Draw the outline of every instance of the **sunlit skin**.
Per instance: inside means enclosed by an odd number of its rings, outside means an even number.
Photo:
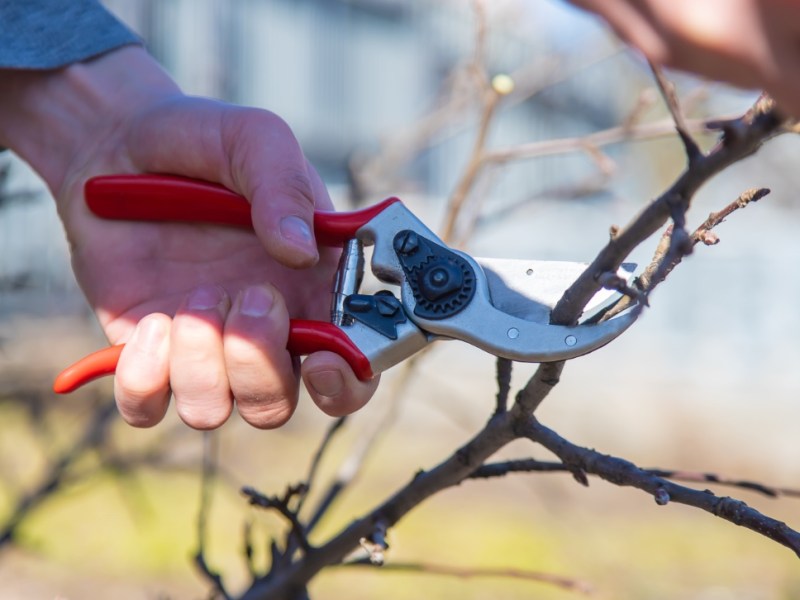
[[[654,63],[673,67],[746,88],[764,89],[772,95],[784,111],[800,117],[800,0],[572,0],[574,4],[598,13],[611,25],[621,38],[637,48]]]
[[[0,72],[0,143],[14,149],[40,173],[52,191],[71,246],[75,274],[110,343],[127,342],[118,364],[114,388],[120,412],[130,425],[152,427],[164,417],[172,393],[178,414],[190,426],[202,429],[216,428],[227,420],[235,405],[243,418],[256,427],[269,428],[285,424],[297,405],[300,372],[314,401],[330,415],[348,414],[366,404],[378,382],[360,382],[340,356],[322,351],[306,358],[302,366],[286,351],[289,317],[328,319],[331,278],[339,258],[337,249],[318,249],[308,227],[315,209],[333,208],[325,187],[304,156],[288,125],[270,112],[185,96],[148,54],[139,47],[127,47],[91,61],[54,72]],[[83,199],[83,185],[88,178],[102,173],[167,172],[219,182],[251,200],[256,235],[222,227],[102,221],[87,212]]]

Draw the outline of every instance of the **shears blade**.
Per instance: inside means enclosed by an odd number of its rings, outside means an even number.
[[[549,325],[551,311],[567,289],[587,268],[588,264],[575,262],[485,258],[475,258],[476,262],[480,265],[486,274],[493,305],[503,312],[526,320]],[[588,318],[617,300],[622,295],[616,290],[600,289],[592,298],[585,308],[583,317]],[[617,273],[624,281],[631,281],[636,267],[634,263],[623,263]]]

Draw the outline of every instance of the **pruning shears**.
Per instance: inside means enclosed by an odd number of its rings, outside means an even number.
[[[462,340],[496,356],[523,362],[550,362],[578,357],[604,346],[626,330],[639,314],[631,310],[603,323],[563,326],[549,324],[550,311],[567,288],[587,266],[580,263],[543,261],[481,259],[449,247],[397,198],[389,198],[373,206],[353,212],[315,212],[314,229],[317,244],[342,247],[340,263],[332,284],[331,321],[291,320],[287,349],[297,357],[326,349],[342,355],[360,380],[368,380],[413,355],[437,339]],[[110,175],[92,178],[85,185],[85,200],[92,213],[104,219],[207,223],[253,230],[248,200],[217,184],[167,175]],[[114,373],[123,345],[115,345],[91,354],[64,370],[55,380],[54,391],[66,394],[96,378]],[[372,294],[361,293],[365,246],[372,246],[371,271],[378,280],[399,287],[399,297],[388,289]],[[601,289],[586,307],[588,314],[599,309],[619,293]],[[629,279],[634,265],[623,265],[617,275]]]

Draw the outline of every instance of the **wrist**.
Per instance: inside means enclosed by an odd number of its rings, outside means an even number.
[[[139,46],[127,46],[88,61],[74,64],[62,69],[49,71],[5,70],[0,77],[0,145],[12,149],[39,173],[56,197],[69,173],[98,158],[98,153],[114,154],[118,149],[126,123],[148,107],[181,93],[178,88],[154,60]]]

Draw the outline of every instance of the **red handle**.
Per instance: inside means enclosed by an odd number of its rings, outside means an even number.
[[[56,378],[53,385],[54,392],[61,394],[70,393],[88,382],[106,375],[110,375],[115,372],[117,363],[125,344],[120,344],[97,351],[85,357],[62,371]]]
[[[175,176],[149,175],[119,175],[99,176],[88,180],[85,186],[86,203],[95,214],[106,219],[125,220],[197,222],[217,224],[252,229],[251,206],[245,198],[218,184]],[[392,204],[399,202],[399,198],[389,198],[375,205],[358,211],[348,212],[316,211],[314,215],[314,227],[317,243],[327,246],[338,246],[353,238],[359,229]]]
[[[369,360],[345,334],[340,328],[330,323],[305,320],[291,320],[287,349],[296,356],[306,355],[323,350],[337,353],[346,360],[358,378],[363,381],[369,381],[374,375]],[[92,353],[67,368],[58,375],[52,388],[55,392],[61,394],[69,393],[89,382],[101,377],[114,374],[124,344],[119,344]]]

